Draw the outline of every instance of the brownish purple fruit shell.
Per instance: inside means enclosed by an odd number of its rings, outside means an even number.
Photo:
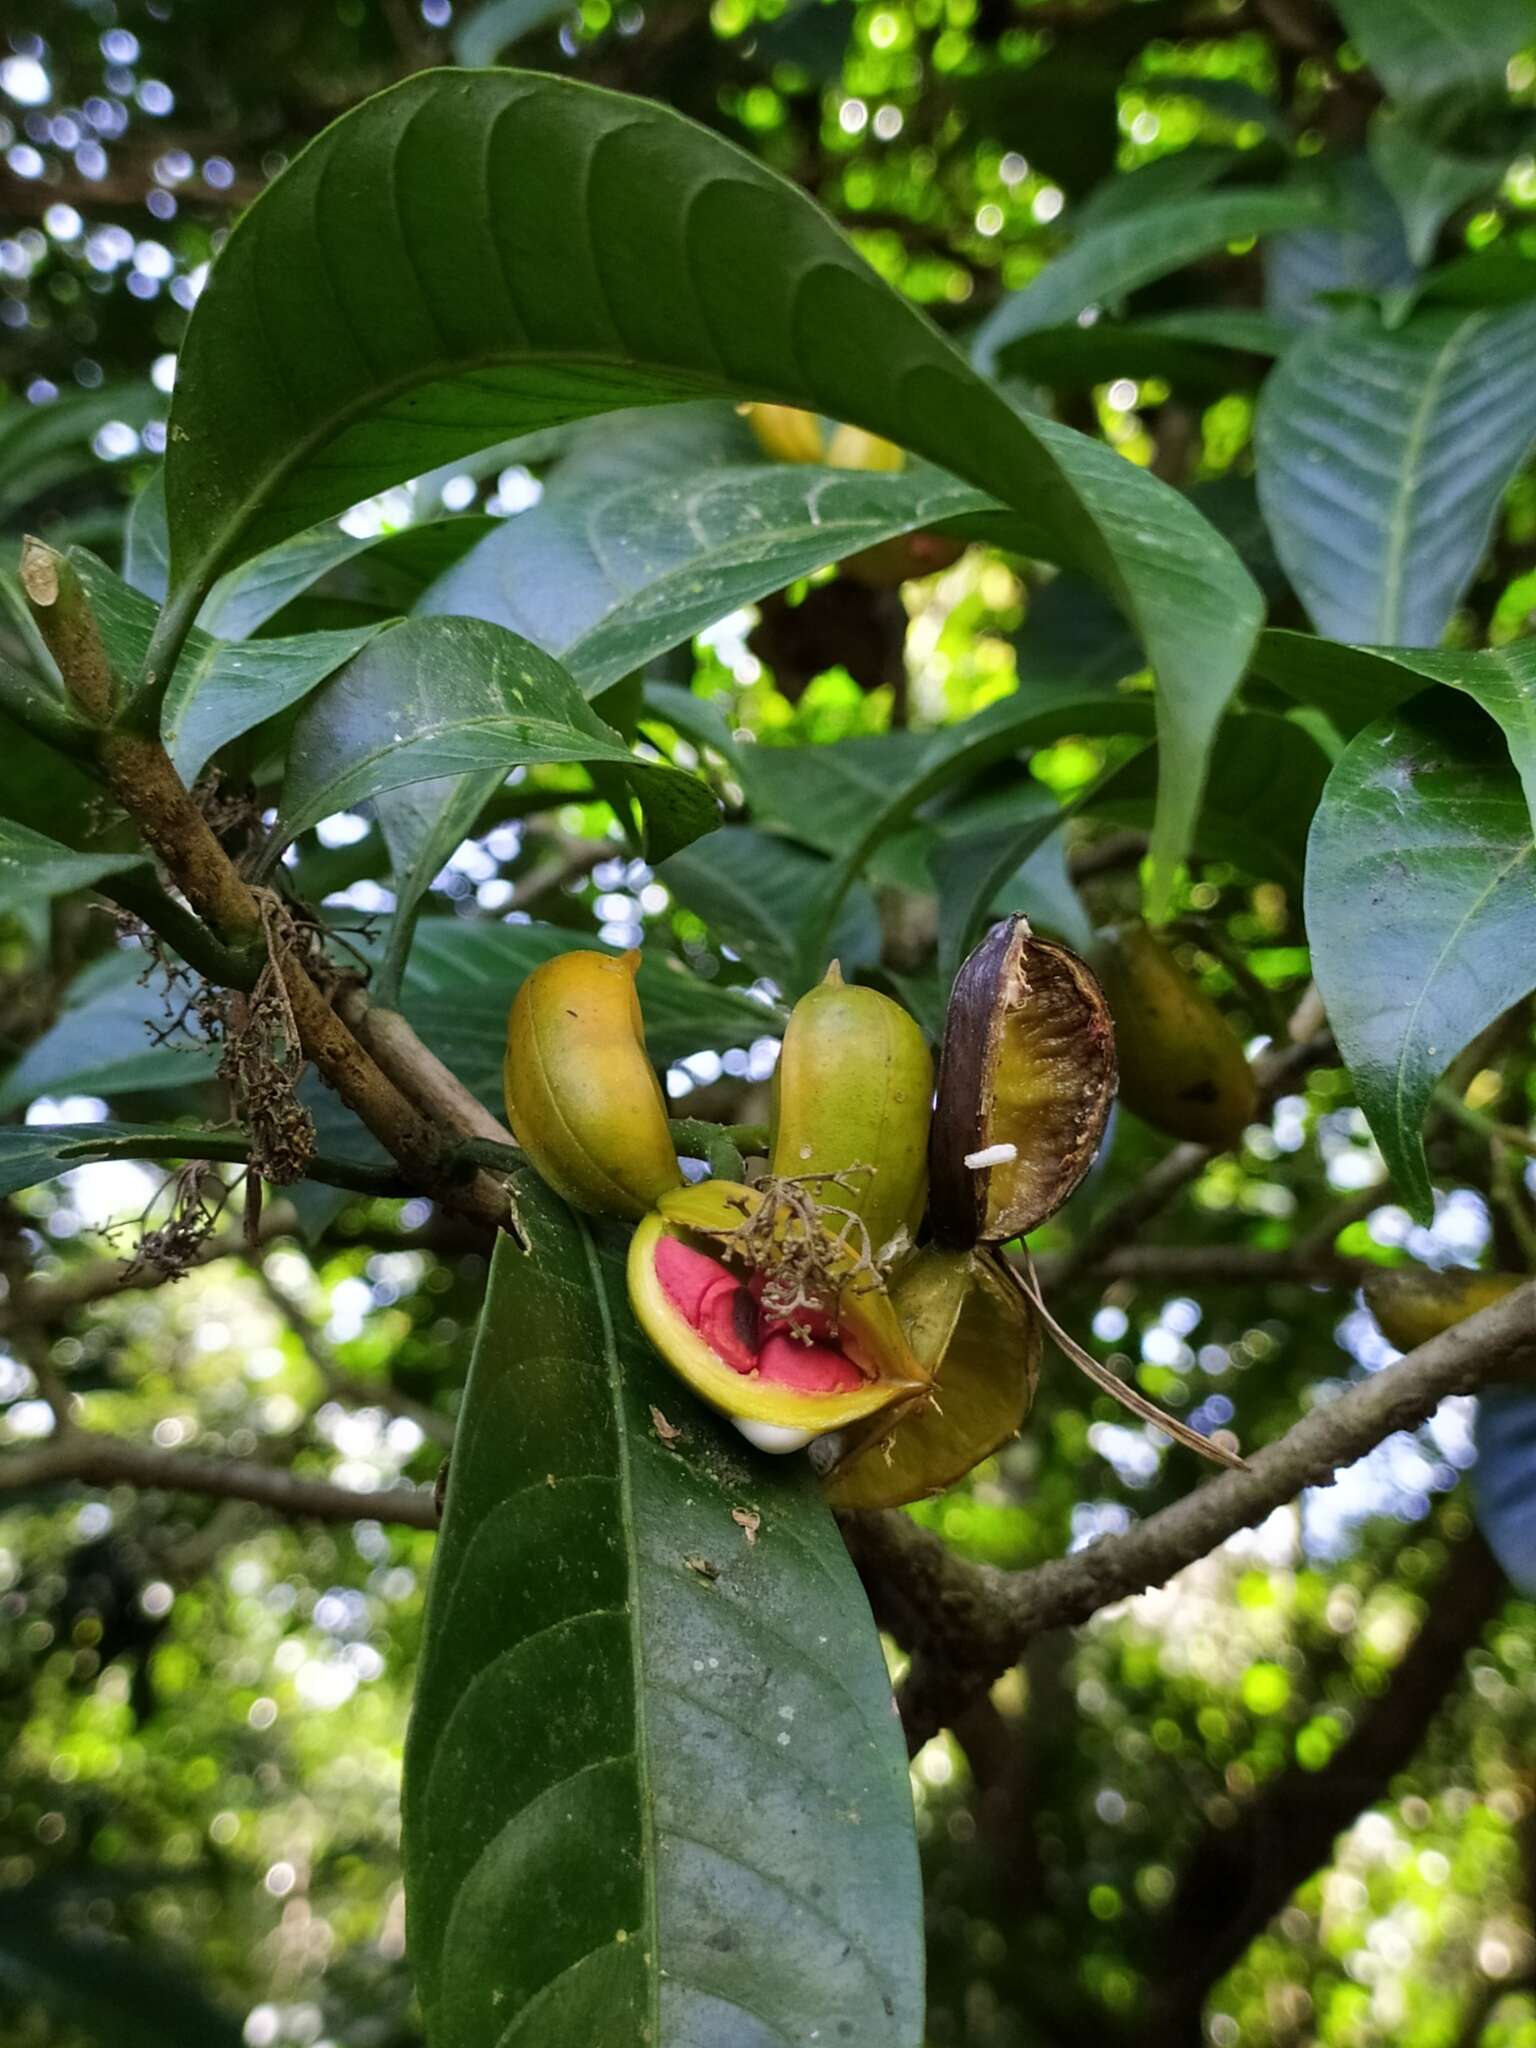
[[[930,1220],[936,1242],[954,1249],[1003,1242],[1031,1231],[1061,1206],[1086,1173],[1098,1147],[1116,1088],[1116,1056],[1109,1010],[1099,984],[1084,962],[1064,946],[1034,936],[1026,919],[1018,915],[996,926],[960,967],[949,1003],[930,1141]],[[983,1168],[966,1166],[967,1157],[1004,1143],[1016,1147],[1014,1161]]]

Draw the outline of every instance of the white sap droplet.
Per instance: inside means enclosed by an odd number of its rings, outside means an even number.
[[[1013,1163],[1019,1154],[1017,1146],[1010,1143],[998,1143],[966,1155],[964,1161],[966,1167],[973,1170],[984,1170],[995,1166]]]
[[[804,1449],[819,1433],[813,1430],[798,1429],[745,1418],[732,1417],[733,1425],[756,1449],[779,1456]]]

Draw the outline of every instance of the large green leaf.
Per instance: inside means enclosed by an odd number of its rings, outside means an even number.
[[[88,1124],[0,1125],[0,1196],[8,1196],[89,1163],[77,1148],[102,1139],[165,1138],[174,1126],[101,1122]]]
[[[1436,645],[1484,552],[1503,489],[1524,462],[1536,429],[1536,306],[1522,305],[1505,312],[1439,310],[1422,313],[1401,329],[1388,333],[1368,314],[1354,313],[1315,329],[1286,354],[1263,390],[1256,422],[1259,493],[1278,554],[1319,631],[1337,639]]]
[[[1527,641],[1480,652],[1424,652],[1408,649],[1351,647],[1297,633],[1270,631],[1261,637],[1254,670],[1285,688],[1301,701],[1321,708],[1346,732],[1389,711],[1430,683],[1441,683],[1473,698],[1502,728],[1525,791],[1532,818],[1536,821],[1536,642]]]
[[[445,917],[425,919],[418,929],[404,983],[401,1008],[424,1040],[494,1113],[501,1114],[507,1010],[522,981],[541,961],[577,947],[603,950],[594,935],[549,925],[492,923]],[[782,1009],[759,1001],[740,988],[719,987],[692,973],[679,958],[649,950],[643,953],[638,985],[651,1060],[663,1067],[698,1052],[750,1047],[757,1039],[779,1035],[786,1020]]]
[[[877,278],[808,198],[746,155],[664,109],[564,81],[514,73],[420,74],[344,116],[297,157],[238,222],[194,314],[181,352],[166,468],[174,578],[154,665],[161,667],[218,571],[362,496],[510,432],[630,405],[709,396],[767,398],[806,406],[888,435],[1017,510],[1034,548],[1092,573],[1133,616],[1172,704],[1193,706],[1185,740],[1219,716],[1257,630],[1258,596],[1232,553],[1173,492],[1088,439],[1020,412],[975,373],[916,309]],[[1173,792],[1159,819],[1154,866],[1164,885],[1181,851],[1205,750],[1182,744],[1165,752]]]
[[[94,435],[108,422],[116,419],[138,427],[157,410],[160,400],[147,381],[131,385],[115,384],[93,392],[69,392],[43,404],[33,404],[14,394],[0,411],[0,527],[16,522],[28,505],[76,479],[99,473],[100,463],[91,446]]]
[[[494,619],[557,656],[590,697],[727,614],[832,561],[892,536],[969,513],[999,512],[996,501],[922,464],[898,473],[860,472],[748,460],[744,429],[727,409],[671,408],[679,417],[628,421],[613,445],[602,445],[562,464],[539,505],[493,531],[425,593],[418,610]],[[741,458],[726,467],[718,458],[728,448]]]
[[[1026,334],[1061,326],[1095,303],[1117,300],[1138,287],[1233,243],[1276,232],[1328,225],[1334,205],[1322,187],[1308,183],[1282,189],[1226,189],[1143,209],[1093,228],[1022,290],[1004,298],[976,331],[972,349],[980,366],[991,371],[1005,345]]]
[[[1266,312],[1287,327],[1299,329],[1327,322],[1332,316],[1324,295],[1342,292],[1368,295],[1411,288],[1417,277],[1398,206],[1362,154],[1324,166],[1341,213],[1341,226],[1299,229],[1270,237],[1263,249]]]
[[[6,912],[90,885],[106,875],[143,865],[144,855],[132,853],[77,852],[10,820],[0,819],[0,912]]]
[[[1518,779],[1497,746],[1491,725],[1453,700],[1426,696],[1372,724],[1354,739],[1332,773],[1314,823],[1307,864],[1306,912],[1314,970],[1333,1030],[1378,1144],[1408,1207],[1426,1220],[1432,1204],[1420,1130],[1434,1086],[1455,1054],[1536,984],[1536,861],[1531,820]]]
[[[219,748],[305,697],[367,643],[380,628],[373,622],[346,629],[245,642],[215,639],[199,625],[189,632],[166,691],[162,712],[162,735],[177,771],[190,782]],[[158,613],[155,604],[83,549],[74,548],[68,557],[84,584],[114,667],[122,678],[135,677],[147,654]]]
[[[590,2048],[593,2042],[776,2048],[822,2039],[851,2048],[919,2048],[923,2026],[920,1898],[905,1760],[880,1646],[851,1565],[806,1465],[753,1455],[660,1364],[629,1317],[619,1235],[598,1242],[527,1175],[516,1192],[532,1255],[499,1238],[455,1442],[405,1760],[404,1830],[409,1946],[433,2048]],[[733,1514],[756,1516],[750,1541]]]
[[[751,827],[732,825],[674,856],[658,869],[658,879],[756,972],[786,985],[792,978],[797,931],[804,908],[825,876],[827,861],[789,839]],[[851,890],[832,943],[850,980],[857,968],[877,961],[881,948],[881,930],[875,905],[867,889]]]
[[[1036,684],[929,738],[902,774],[881,767],[869,741],[864,763],[867,786],[850,831],[839,836],[835,860],[803,917],[791,993],[799,993],[819,979],[825,967],[829,937],[847,891],[886,841],[909,824],[925,804],[1024,749],[1069,734],[1144,734],[1152,724],[1152,704],[1146,696],[1124,696],[1071,684]],[[806,836],[830,830],[830,823],[815,827],[814,777],[827,792],[825,816],[830,820],[831,784],[816,756],[833,749],[756,749],[743,756],[743,771],[754,805],[791,825],[800,816]],[[1019,845],[1018,862],[1064,821],[1065,811],[1040,818],[1038,839],[1032,827]],[[804,761],[805,789],[792,791],[796,756]],[[887,735],[905,751],[919,735]],[[839,755],[857,743],[841,743]]]
[[[566,671],[538,648],[502,627],[477,619],[436,616],[409,620],[375,640],[308,703],[293,732],[276,836],[289,841],[322,818],[404,785],[462,776],[505,775],[516,765],[575,762],[615,764],[641,796],[646,809],[648,846],[658,859],[715,827],[719,808],[704,783],[671,767],[640,762],[586,702]]]
[[[1507,61],[1536,40],[1536,10],[1528,0],[1415,0],[1336,0],[1346,28],[1392,99],[1442,130],[1472,111],[1505,100]]]
[[[1421,267],[1431,260],[1441,228],[1452,213],[1482,195],[1495,193],[1508,166],[1510,153],[1466,155],[1443,148],[1425,137],[1405,116],[1385,107],[1373,118],[1369,141],[1371,162],[1399,208],[1410,253]]]
[[[65,1006],[50,1028],[24,1051],[0,1082],[0,1114],[22,1108],[39,1097],[87,1094],[109,1098],[148,1090],[167,1091],[210,1078],[218,1064],[218,1049],[170,1027],[184,1000],[144,985],[145,955],[122,950],[108,954],[77,975],[68,990]]]
[[[1277,881],[1299,896],[1302,885],[1309,825],[1329,775],[1329,761],[1315,740],[1293,720],[1260,711],[1235,715],[1224,724],[1213,753],[1212,770],[1195,833],[1195,851],[1208,860],[1229,862],[1245,875]],[[1152,761],[1144,754],[1121,770],[1112,788],[1092,804],[1093,814],[1132,826],[1146,826],[1156,793]]]

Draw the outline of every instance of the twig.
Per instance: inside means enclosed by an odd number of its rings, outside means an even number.
[[[438,1519],[430,1489],[398,1489],[370,1493],[299,1476],[287,1468],[248,1461],[216,1459],[143,1445],[109,1435],[76,1429],[35,1449],[7,1452],[0,1460],[0,1493],[28,1491],[71,1480],[98,1486],[118,1485],[246,1500],[293,1518],[327,1521],[376,1520],[424,1529],[435,1529]]]
[[[1017,1659],[1028,1641],[1043,1630],[1080,1623],[1107,1605],[1158,1585],[1232,1536],[1360,1458],[1396,1431],[1416,1428],[1451,1394],[1466,1393],[1506,1371],[1513,1356],[1536,1348],[1536,1282],[1313,1408],[1285,1436],[1252,1456],[1247,1471],[1223,1474],[1123,1533],[1021,1574],[969,1564],[953,1556],[937,1538],[898,1512],[850,1517],[850,1546],[863,1571],[898,1577],[908,1606],[924,1618],[901,1702],[910,1742],[916,1748]]]

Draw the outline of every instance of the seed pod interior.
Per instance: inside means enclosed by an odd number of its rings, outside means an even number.
[[[1025,1234],[1060,1207],[1085,1174],[1098,1147],[1116,1086],[1115,1048],[1107,1004],[1088,967],[1064,946],[1034,937],[1026,919],[1016,916],[997,926],[966,960],[956,979],[948,1012],[930,1144],[930,1215],[937,1242],[960,1250]]]
[[[766,1282],[772,1276],[774,1244],[787,1245],[789,1262],[802,1272],[804,1245],[793,1242],[805,1216],[776,1201],[771,1181],[756,1188],[712,1180],[664,1197],[657,1212],[643,1220],[631,1242],[627,1273],[630,1300],[642,1328],[663,1358],[705,1399],[733,1418],[818,1434],[843,1427],[922,1392],[925,1385],[888,1296],[822,1226],[816,1225],[815,1270],[826,1278],[821,1298],[788,1311],[777,1304]]]

